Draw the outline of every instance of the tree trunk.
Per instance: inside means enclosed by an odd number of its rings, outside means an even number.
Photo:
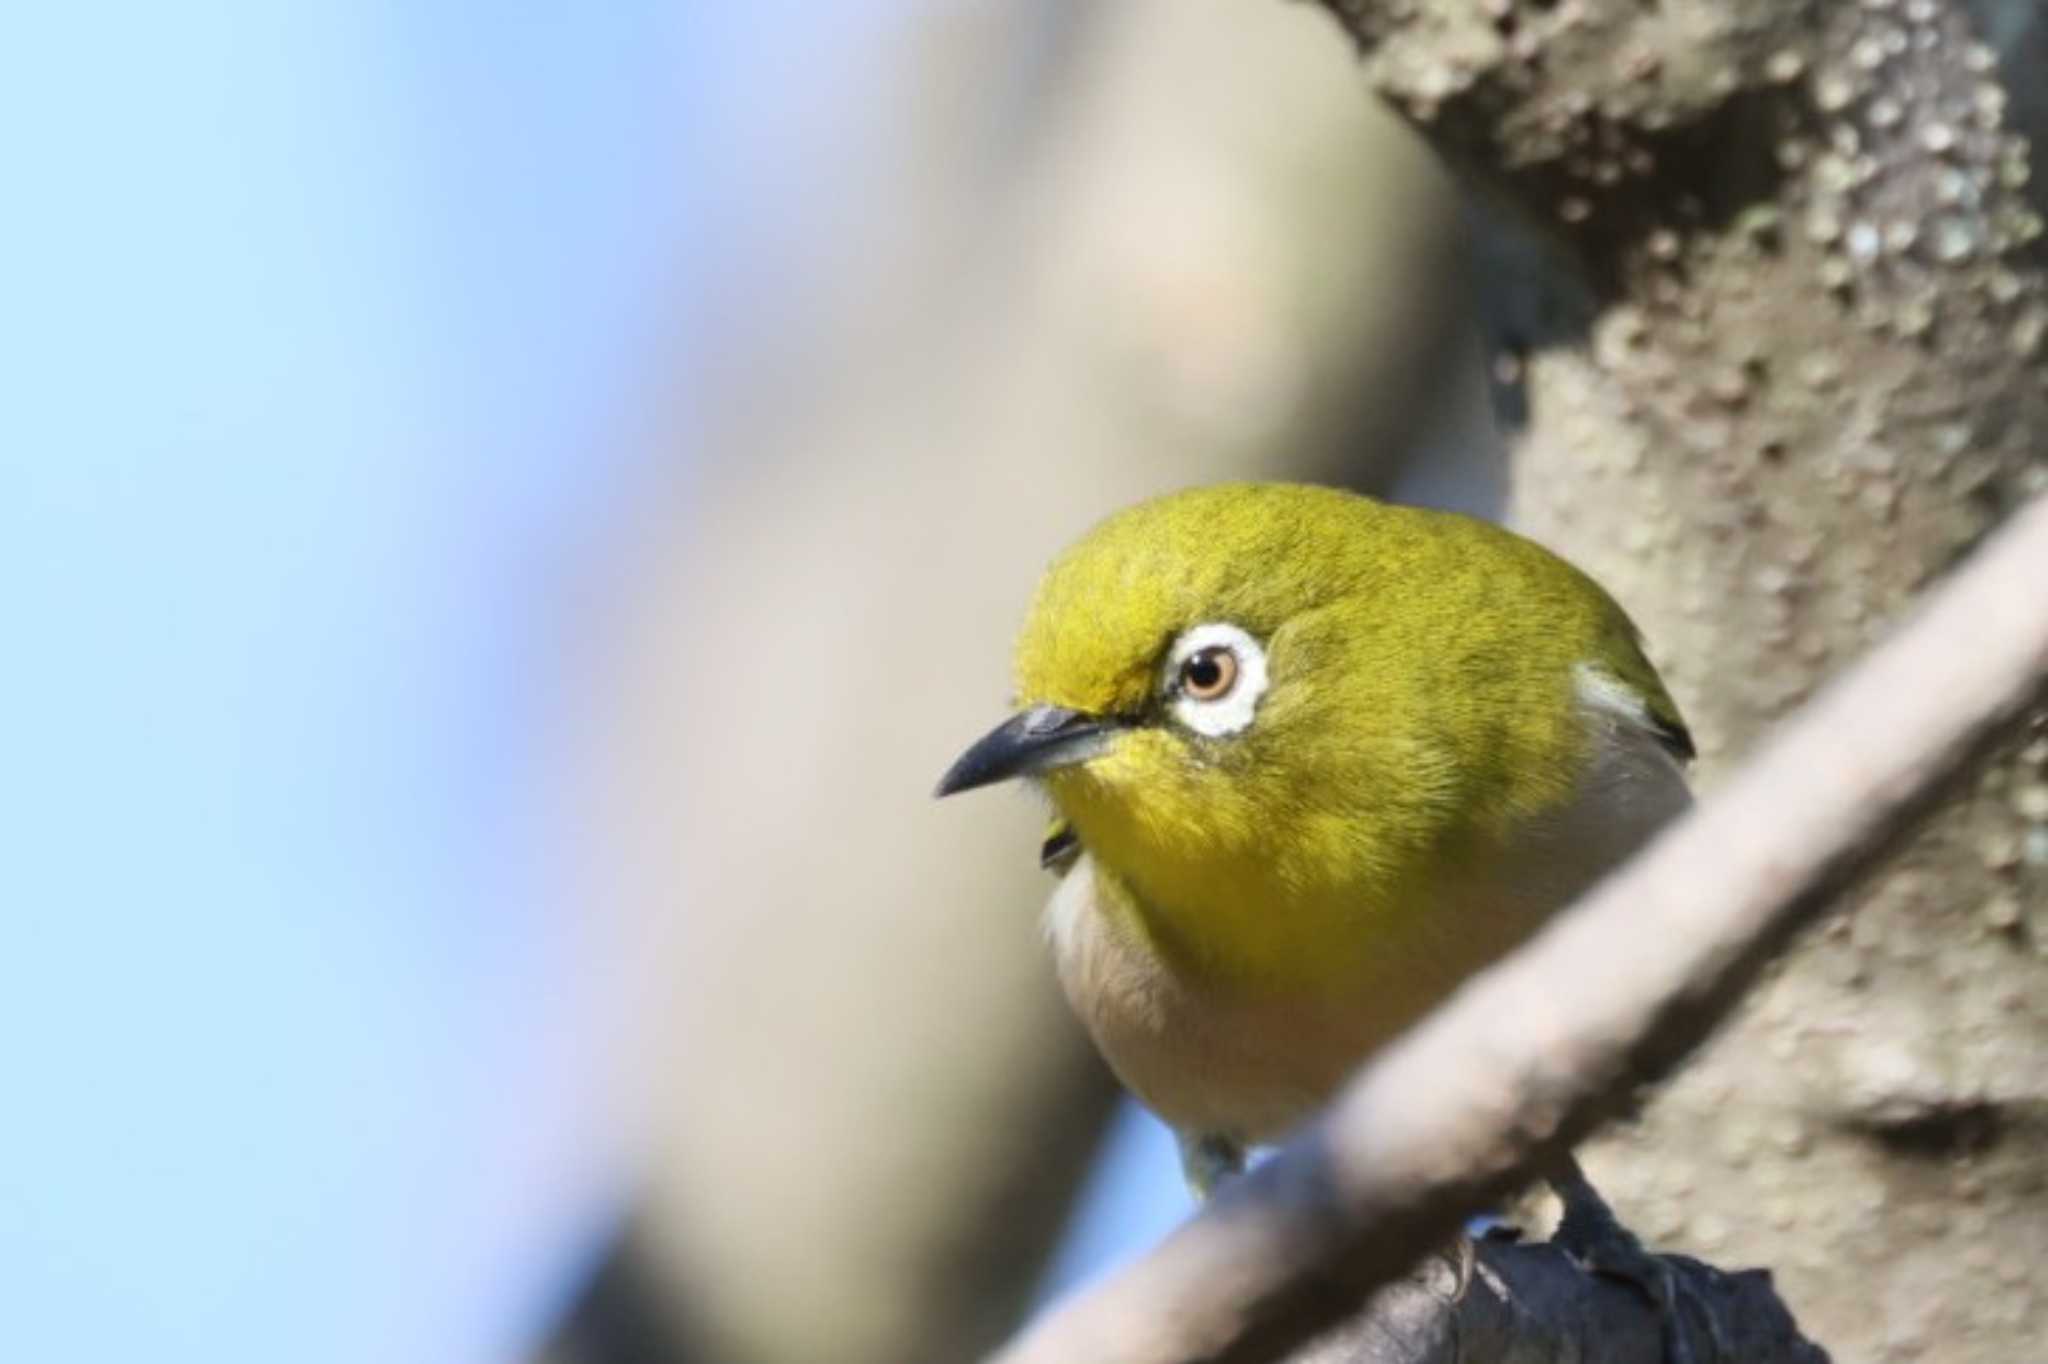
[[[1366,52],[1370,78],[1482,195],[1495,378],[1512,431],[1511,520],[1609,585],[1642,627],[1701,743],[1704,785],[1830,671],[1885,632],[1908,602],[2026,494],[2048,486],[2048,299],[2028,143],[2013,119],[2039,117],[2040,49],[2030,6],[1907,0],[1794,4],[1775,0],[1485,0],[1467,5],[1328,0]],[[2007,1361],[2036,1356],[2048,1334],[2048,1007],[2048,732],[2038,727],[1906,850],[1890,875],[1796,951],[1703,1057],[1590,1159],[1595,1177],[1648,1239],[1717,1260],[1770,1266],[1802,1325],[1845,1360]]]

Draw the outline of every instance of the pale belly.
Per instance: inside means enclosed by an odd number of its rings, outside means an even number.
[[[1434,904],[1411,907],[1385,936],[1385,950],[1362,955],[1348,978],[1311,993],[1222,986],[1172,968],[1120,911],[1099,904],[1094,862],[1085,854],[1063,879],[1048,907],[1048,928],[1063,989],[1112,1069],[1137,1098],[1183,1133],[1220,1133],[1251,1144],[1275,1140],[1323,1105],[1364,1058],[1415,1022],[1472,975],[1532,935],[1547,919],[1683,809],[1689,800],[1680,770],[1661,752],[1628,744],[1590,774],[1580,800],[1503,854],[1498,870],[1478,875]]]
[[[1224,987],[1177,970],[1116,915],[1098,906],[1094,866],[1085,856],[1065,877],[1049,908],[1060,980],[1071,1004],[1122,1083],[1168,1124],[1184,1132],[1225,1134],[1251,1144],[1276,1139],[1326,1102],[1358,1063],[1450,993],[1462,979],[1510,949],[1541,924],[1542,915],[1504,904],[1440,943],[1405,945],[1391,960],[1360,966],[1356,975],[1311,994]]]

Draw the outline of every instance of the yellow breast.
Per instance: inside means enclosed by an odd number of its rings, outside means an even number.
[[[1264,933],[1262,973],[1213,972],[1175,940],[1172,915],[1148,903],[1088,854],[1064,876],[1048,908],[1048,926],[1064,990],[1114,1071],[1129,1089],[1171,1125],[1188,1131],[1225,1133],[1253,1143],[1275,1138],[1322,1105],[1363,1058],[1420,1018],[1471,976],[1537,931],[1543,922],[1685,808],[1690,798],[1679,767],[1649,733],[1620,720],[1597,722],[1597,754],[1567,804],[1525,826],[1491,856],[1439,880],[1422,903],[1371,906],[1351,918],[1353,936],[1334,951],[1317,949],[1335,919],[1289,923],[1304,907],[1250,890],[1234,920]],[[1308,913],[1335,916],[1342,910],[1317,905]]]

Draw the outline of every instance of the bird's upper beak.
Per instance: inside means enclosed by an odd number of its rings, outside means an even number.
[[[941,797],[1023,775],[1039,773],[1085,761],[1105,750],[1119,722],[1051,705],[1036,705],[1015,714],[968,748],[942,777],[935,794]]]

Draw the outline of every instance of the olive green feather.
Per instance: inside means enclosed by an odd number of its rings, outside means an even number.
[[[1054,563],[1042,580],[1017,647],[1017,700],[1127,720],[1131,728],[1108,756],[1044,777],[1062,816],[1132,903],[1133,924],[1170,953],[1234,972],[1292,979],[1316,973],[1337,929],[1354,935],[1363,950],[1429,901],[1447,866],[1490,857],[1519,826],[1567,803],[1588,760],[1589,732],[1577,691],[1588,668],[1633,698],[1674,753],[1691,752],[1684,724],[1621,608],[1592,579],[1534,543],[1483,521],[1313,486],[1241,484],[1191,489],[1110,516]],[[1215,740],[1174,725],[1163,712],[1160,671],[1165,653],[1182,632],[1209,621],[1236,624],[1264,644],[1271,683],[1247,732]]]

